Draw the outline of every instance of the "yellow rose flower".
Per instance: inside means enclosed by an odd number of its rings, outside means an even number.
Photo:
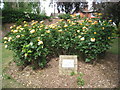
[[[72,25],[76,25],[76,23],[72,23]]]
[[[41,36],[44,36],[44,34],[41,34]]]
[[[48,26],[46,26],[45,29],[48,29]]]
[[[95,25],[95,23],[90,23],[93,25]]]
[[[16,27],[16,25],[13,25],[13,27]]]
[[[87,29],[85,26],[81,29]]]
[[[95,42],[95,38],[91,38],[91,40],[90,38],[91,42]]]
[[[10,29],[14,28],[12,27],[14,26],[10,26]]]
[[[40,24],[43,24],[44,22],[45,21],[41,21]]]
[[[24,36],[26,35],[22,35],[20,36]]]
[[[16,29],[19,29],[23,26],[19,25],[21,26],[17,26]]]
[[[83,25],[81,22],[80,25]]]
[[[109,22],[112,22],[112,20],[109,20]]]
[[[68,22],[72,20],[68,19],[67,19]]]
[[[75,16],[76,16],[76,14],[72,15]]]
[[[103,14],[101,13],[97,14],[100,16]]]
[[[78,38],[79,38],[83,37],[79,35]]]
[[[98,22],[99,21],[94,21],[94,24],[97,24]]]
[[[106,28],[102,27],[103,30]]]
[[[46,33],[50,33],[50,30],[47,30]]]
[[[19,28],[22,30],[24,30],[24,28]]]
[[[25,20],[23,23],[27,23]]]
[[[60,22],[64,20],[65,19],[61,19],[59,20]]]
[[[68,25],[64,25],[64,27],[68,27]]]
[[[96,34],[96,32],[93,33]]]
[[[25,24],[24,27],[27,27],[29,25]]]
[[[88,20],[88,22],[92,22],[92,20]]]
[[[107,38],[110,39],[110,37]]]
[[[62,30],[58,30],[58,32],[62,32]]]
[[[88,21],[89,19],[90,18],[85,19]]]
[[[32,22],[36,21],[34,20],[30,21]]]
[[[31,26],[35,25],[35,23],[34,21],[31,25],[33,25]]]
[[[80,22],[84,22],[84,20],[80,20]]]

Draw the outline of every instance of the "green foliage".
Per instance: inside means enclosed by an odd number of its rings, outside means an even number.
[[[65,20],[73,18],[69,15],[71,14],[62,14],[58,16],[60,19],[65,19]]]
[[[40,3],[38,2],[21,2],[17,1],[15,2],[2,2],[4,3],[4,7],[2,9],[6,10],[10,10],[13,9],[19,11],[21,11],[29,13],[33,12],[35,14],[40,14]]]
[[[73,70],[70,74],[72,76],[76,74]]]
[[[84,86],[85,82],[83,78],[81,77],[83,77],[83,73],[79,73],[81,74],[77,77],[77,85]]]
[[[31,23],[27,23],[25,20],[23,25],[16,26],[16,25],[9,27],[12,29],[10,33],[5,37],[4,38],[5,47],[15,52],[15,54],[18,59],[17,61],[21,62],[24,64],[32,64],[33,66],[33,68],[35,68],[39,66],[42,68],[47,64],[46,58],[49,56],[55,55],[53,56],[66,55],[76,55],[80,56],[80,54],[84,55],[85,61],[85,62],[89,62],[96,59],[99,55],[109,49],[111,45],[110,44],[114,38],[115,28],[109,20],[109,22],[98,18],[96,19],[94,19],[84,18],[80,20],[76,20],[76,16],[71,15],[72,19],[65,20],[61,19],[58,23],[49,25],[45,25],[42,20],[39,24],[38,21],[32,21]]]
[[[10,75],[6,74],[1,75],[3,76],[3,79],[13,79]]]
[[[49,19],[51,18],[47,16],[42,14],[43,15],[32,14],[34,13],[29,13],[18,10],[4,10],[3,8],[2,13],[2,18],[3,16],[2,21],[3,25],[5,23],[13,23],[17,22],[18,26],[23,20],[30,22],[29,21],[33,20],[37,20],[40,21],[45,19]]]

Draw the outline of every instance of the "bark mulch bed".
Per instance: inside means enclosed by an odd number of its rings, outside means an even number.
[[[84,61],[79,60],[78,63],[78,72],[82,72],[84,74],[83,76],[84,82],[85,80],[85,84],[86,85],[82,86],[77,85],[77,79],[78,75],[72,75],[74,76],[66,75],[59,75],[59,58],[55,58],[51,59],[47,65],[47,67],[43,69],[33,70],[32,69],[30,66],[25,67],[23,70],[24,71],[19,71],[19,69],[14,62],[12,62],[10,63],[8,68],[6,72],[7,73],[11,75],[17,82],[21,83],[27,87],[36,88],[114,88],[118,87],[119,78],[118,75],[118,55],[114,55],[114,54],[107,53],[107,54],[104,59],[100,59],[99,62],[95,63],[97,64],[95,65],[89,63],[85,63]]]

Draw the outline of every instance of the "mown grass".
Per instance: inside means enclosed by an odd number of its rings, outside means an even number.
[[[1,74],[3,79],[2,82],[2,88],[25,88],[25,86],[24,86],[20,83],[19,83],[15,80],[13,79],[15,78],[13,78],[9,75],[6,73],[6,71],[10,62],[12,61],[13,57],[13,52],[4,48],[4,44],[3,46],[1,42],[0,45],[1,48],[0,49],[2,52],[1,51],[2,55],[2,56],[0,60],[0,61],[2,64],[2,71],[1,69],[2,73],[0,73]]]
[[[111,43],[112,47],[107,51],[113,54],[120,54],[120,48],[119,41],[120,43],[120,38],[117,38],[113,40],[113,43]]]
[[[19,83],[6,73],[5,72],[7,68],[9,63],[12,61],[13,57],[13,52],[8,50],[4,48],[4,44],[3,46],[1,42],[0,43],[0,49],[2,52],[2,59],[0,56],[1,60],[0,58],[0,63],[2,63],[2,70],[3,74],[2,72],[3,76],[2,87],[5,88],[25,88],[25,86],[23,86],[23,85]],[[119,53],[120,48],[118,43],[120,40],[120,38],[116,38],[111,45],[112,45],[112,48],[108,50],[109,53],[118,54],[120,54],[120,51]]]

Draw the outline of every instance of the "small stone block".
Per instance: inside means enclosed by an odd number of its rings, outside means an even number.
[[[77,73],[77,55],[60,55],[59,58],[59,74],[66,75],[70,75],[71,72]]]

